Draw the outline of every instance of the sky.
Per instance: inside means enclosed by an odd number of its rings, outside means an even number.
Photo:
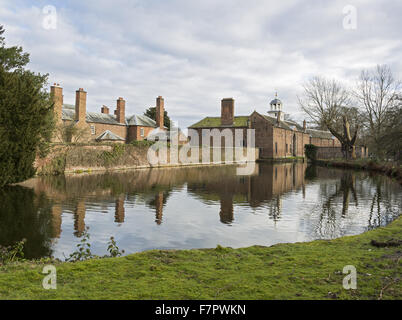
[[[126,114],[142,114],[147,107],[155,106],[156,96],[165,97],[165,107],[172,119],[185,128],[206,116],[220,116],[220,99],[230,97],[235,98],[235,115],[250,115],[254,110],[265,114],[276,91],[283,104],[284,111],[300,122],[305,117],[297,103],[297,97],[302,95],[302,84],[314,75],[337,79],[352,87],[356,82],[362,69],[372,68],[379,64],[389,64],[396,78],[401,79],[402,63],[401,54],[402,0],[348,0],[344,1],[294,0],[269,1],[265,0],[198,1],[190,0],[90,0],[82,1],[30,0],[0,0],[0,24],[5,26],[6,46],[21,45],[30,55],[29,69],[49,75],[49,84],[58,83],[64,88],[64,103],[75,103],[75,90],[82,87],[88,92],[87,110],[100,112],[102,104],[115,109],[117,97],[126,99]]]

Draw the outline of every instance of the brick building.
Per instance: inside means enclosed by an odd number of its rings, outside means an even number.
[[[226,98],[221,101],[221,117],[207,117],[189,127],[189,128],[197,131],[200,138],[199,144],[203,144],[202,139],[206,134],[202,129],[216,129],[221,132],[226,129],[232,130],[234,140],[234,129],[239,129],[243,131],[243,139],[241,143],[243,146],[247,146],[247,129],[255,129],[255,147],[260,148],[260,158],[275,158],[304,157],[304,147],[307,143],[322,147],[341,147],[340,142],[328,131],[310,129],[306,127],[306,122],[300,125],[293,121],[285,119],[282,107],[282,103],[277,97],[270,102],[270,108],[267,114],[261,114],[255,111],[250,116],[234,116],[234,98]],[[224,137],[222,137],[222,146],[224,146]],[[213,145],[213,137],[209,143]]]
[[[113,114],[110,113],[110,108],[106,106],[101,106],[101,112],[87,112],[86,108],[87,92],[81,88],[76,91],[76,96],[75,105],[68,104],[64,104],[63,97],[63,90],[59,85],[55,84],[51,88],[51,92],[54,104],[54,108],[58,125],[73,125],[86,131],[85,137],[85,141],[109,142],[117,142],[124,143],[136,140],[143,140],[157,130],[164,130],[168,129],[164,125],[164,100],[160,95],[156,100],[156,121],[144,115],[132,115],[126,116],[126,101],[121,97],[116,100],[116,108]]]

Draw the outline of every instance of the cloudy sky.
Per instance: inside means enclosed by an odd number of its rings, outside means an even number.
[[[285,111],[297,119],[304,119],[296,102],[303,81],[314,75],[323,75],[354,83],[362,68],[370,68],[378,64],[389,64],[397,78],[401,78],[402,66],[401,52],[402,0],[319,1],[293,0],[270,1],[266,0],[197,1],[191,0],[96,0],[44,1],[0,0],[0,24],[5,25],[7,45],[21,45],[31,56],[30,69],[50,74],[49,83],[58,82],[64,89],[65,103],[74,103],[75,90],[81,87],[88,91],[88,110],[99,111],[102,104],[114,107],[116,99],[121,96],[127,100],[127,113],[142,114],[147,107],[155,105],[155,97],[164,95],[167,111],[183,128],[208,115],[220,115],[220,99],[232,96],[236,101],[236,115],[246,115],[256,110],[262,113],[268,110],[269,102],[277,91],[284,104]],[[353,20],[351,5],[356,9],[357,21]],[[54,16],[48,6],[56,8]],[[52,16],[57,18],[55,25]]]

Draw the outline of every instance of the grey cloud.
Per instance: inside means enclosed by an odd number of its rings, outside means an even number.
[[[163,95],[170,115],[185,127],[207,115],[219,115],[220,98],[233,96],[236,100],[236,114],[250,114],[255,109],[264,113],[274,93],[278,91],[286,110],[297,118],[302,118],[296,97],[300,92],[302,82],[310,76],[320,74],[341,79],[346,77],[351,84],[362,69],[380,63],[390,63],[398,77],[402,68],[399,56],[402,44],[399,39],[401,4],[397,1],[389,1],[386,6],[374,1],[348,1],[358,9],[358,30],[344,30],[342,26],[344,1],[241,1],[221,2],[208,0],[201,3],[193,1],[71,1],[58,7],[58,30],[45,30],[41,27],[42,9],[47,1],[38,1],[35,7],[27,1],[8,2],[0,0],[0,20],[5,23],[7,42],[21,44],[31,55],[31,65],[35,70],[50,73],[50,82],[60,82],[65,89],[65,101],[74,102],[74,90],[83,86],[88,92],[88,108],[97,111],[102,104],[114,106],[116,97],[126,97],[128,113],[141,113],[148,107],[154,105],[156,96]]]

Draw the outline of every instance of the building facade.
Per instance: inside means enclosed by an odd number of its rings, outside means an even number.
[[[156,100],[156,121],[144,115],[134,115],[126,116],[126,101],[120,96],[116,102],[116,108],[113,114],[110,113],[110,108],[102,105],[100,113],[94,112],[89,112],[86,110],[87,96],[87,92],[80,88],[76,93],[75,105],[68,104],[64,104],[63,94],[63,90],[59,85],[55,84],[51,88],[51,93],[54,104],[55,115],[57,120],[57,125],[60,127],[73,126],[78,130],[86,133],[81,136],[83,141],[128,143],[134,140],[144,140],[156,130],[164,130],[168,129],[164,125],[164,100],[160,95]],[[59,136],[56,140],[61,140]]]
[[[247,129],[255,129],[255,147],[260,149],[260,158],[279,158],[304,157],[304,146],[307,144],[313,144],[320,147],[341,147],[339,140],[332,135],[329,131],[310,129],[306,127],[306,122],[304,121],[302,126],[291,120],[285,120],[282,103],[277,97],[270,102],[270,107],[267,114],[262,114],[255,111],[249,116],[234,116],[234,98],[224,98],[221,102],[221,117],[207,117],[189,127],[189,136],[191,129],[198,133],[200,146],[204,143],[203,140],[207,131],[202,129],[216,129],[222,133],[228,128],[233,134],[233,145],[235,145],[235,137],[234,133],[236,129],[240,129],[243,133],[242,146],[247,146]],[[224,138],[222,134],[222,141],[221,145],[224,146]],[[213,139],[211,136],[210,145],[213,145]]]

